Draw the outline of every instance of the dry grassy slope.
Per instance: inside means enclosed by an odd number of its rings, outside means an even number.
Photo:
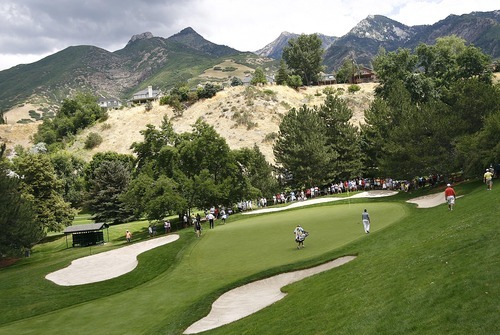
[[[272,150],[272,141],[264,141],[266,135],[278,132],[280,119],[292,107],[298,108],[304,104],[311,106],[321,104],[326,96],[322,92],[325,86],[304,88],[297,92],[291,88],[273,85],[256,88],[257,93],[253,93],[249,99],[248,89],[243,86],[228,88],[218,93],[215,97],[198,102],[187,109],[182,117],[174,118],[172,110],[166,106],[159,106],[156,102],[151,110],[146,112],[143,106],[110,111],[108,120],[83,131],[69,150],[79,154],[88,161],[97,152],[113,151],[121,153],[131,153],[130,146],[134,141],[143,141],[140,132],[149,124],[159,127],[165,114],[172,119],[174,129],[178,132],[190,131],[197,119],[201,118],[214,127],[219,134],[226,139],[229,146],[233,149],[245,147],[251,147],[256,144],[270,162],[274,162]],[[357,124],[363,120],[363,113],[373,99],[373,91],[375,84],[361,84],[361,91],[348,95],[346,85],[332,85],[332,89],[344,88],[346,92],[340,96],[345,99],[354,112],[353,123]],[[26,142],[37,129],[32,125],[0,125],[0,138],[9,141],[9,146],[20,144],[25,146],[30,145]],[[89,132],[97,132],[103,137],[103,143],[93,150],[83,150],[83,144]],[[243,124],[238,125],[234,114],[245,114],[248,120],[256,124],[253,128]],[[6,116],[12,120],[15,111],[9,111]],[[13,134],[22,134],[23,139]],[[14,126],[18,129],[6,130]]]
[[[156,104],[151,111],[145,111],[144,106],[121,110],[110,111],[110,118],[105,122],[106,126],[99,124],[86,130],[79,135],[76,143],[69,149],[79,153],[88,159],[96,152],[113,151],[121,153],[130,153],[130,145],[135,141],[142,141],[140,130],[144,129],[148,123],[159,127],[165,114],[172,120],[175,131],[179,133],[191,130],[194,123],[200,118],[214,127],[219,134],[226,139],[229,146],[233,149],[245,147],[251,147],[256,143],[270,163],[275,161],[272,151],[272,141],[265,141],[266,135],[278,132],[280,119],[291,107],[299,107],[305,104],[309,106],[322,104],[325,94],[317,95],[324,87],[307,88],[298,92],[287,87],[279,86],[269,86],[258,88],[258,97],[246,99],[245,88],[241,86],[227,89],[218,93],[215,97],[198,102],[185,111],[182,117],[175,119],[170,108]],[[363,118],[363,112],[369,105],[373,98],[373,84],[364,84],[361,91],[351,95],[346,93],[342,95],[349,103],[354,112],[353,123],[358,124]],[[84,140],[89,132],[98,132],[103,138],[103,143],[98,147],[90,151],[82,149]],[[248,114],[250,122],[257,123],[253,128],[243,124],[238,125],[234,114]],[[276,94],[264,94],[263,90],[270,90]],[[335,85],[336,89],[342,85]]]

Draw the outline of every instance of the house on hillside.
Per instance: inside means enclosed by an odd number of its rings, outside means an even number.
[[[377,80],[375,72],[371,69],[367,67],[363,66],[361,66],[360,68],[359,66],[359,71],[355,74],[354,79],[355,80],[350,83],[363,83],[376,82]]]
[[[253,75],[251,74],[247,74],[242,80],[243,85],[246,86],[250,86],[253,78]],[[275,79],[273,75],[267,75],[266,73],[266,80],[268,85],[275,85]]]
[[[101,108],[112,109],[117,109],[121,107],[122,105],[121,101],[119,99],[111,97],[101,97],[100,99],[99,97],[98,103]]]
[[[159,90],[155,90],[151,87],[153,86],[148,86],[148,88],[134,93],[132,98],[129,102],[133,104],[140,104],[145,103],[149,101],[153,101],[160,98],[161,96],[161,91]]]
[[[336,78],[334,74],[320,73],[318,80],[318,85],[328,85],[335,84],[337,83]]]

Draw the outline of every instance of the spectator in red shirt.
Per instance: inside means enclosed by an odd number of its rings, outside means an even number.
[[[445,190],[445,199],[448,205],[449,210],[452,211],[455,203],[456,194],[454,190],[451,186],[451,184],[447,184],[447,188]]]

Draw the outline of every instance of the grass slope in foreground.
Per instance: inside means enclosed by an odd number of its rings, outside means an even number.
[[[252,280],[284,271],[314,265],[345,254],[358,254],[356,261],[284,288],[290,294],[278,303],[242,320],[211,331],[206,334],[444,334],[494,334],[500,332],[497,322],[499,289],[498,238],[495,221],[499,211],[498,191],[487,192],[477,183],[460,186],[458,192],[467,195],[459,200],[455,211],[449,213],[444,206],[428,209],[418,209],[399,200],[367,201],[368,203],[335,204],[246,218],[204,233],[203,239],[195,240],[191,231],[183,231],[179,243],[159,248],[141,256],[138,270],[107,282],[81,286],[68,295],[66,289],[44,284],[55,296],[66,299],[66,306],[75,306],[0,326],[0,334],[50,334],[54,332],[124,334],[180,334],[191,323],[207,313],[213,300],[222,292]],[[32,284],[40,284],[44,260],[40,259],[38,264],[20,264],[0,272],[1,287],[21,270],[27,275],[33,268],[37,269]],[[311,232],[304,249],[299,251],[294,248],[292,230],[299,221]],[[365,237],[359,222],[360,210],[368,207],[373,219],[372,233]],[[117,287],[123,287],[123,291],[100,299],[98,293],[106,294],[107,290],[117,292]],[[11,305],[12,310],[30,309],[25,298],[22,306]],[[96,300],[77,305],[89,295]],[[355,234],[341,242],[340,235],[348,235],[351,231]],[[54,267],[53,261],[44,265],[47,270]],[[36,304],[38,294],[32,294],[31,301]],[[17,287],[18,294],[24,294],[23,287]]]
[[[239,322],[208,332],[210,334],[426,334],[500,334],[498,319],[500,312],[500,242],[498,232],[498,216],[500,212],[500,189],[489,192],[479,182],[458,186],[459,195],[466,195],[457,201],[456,211],[448,212],[445,204],[429,209],[413,209],[411,216],[381,232],[341,248],[335,253],[344,254],[358,253],[358,259],[339,268],[291,285],[286,288],[288,296],[273,306]]]

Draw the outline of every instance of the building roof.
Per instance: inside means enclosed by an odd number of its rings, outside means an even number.
[[[104,229],[109,227],[109,225],[105,223],[96,223],[94,224],[73,225],[65,228],[64,233],[65,234],[77,233],[82,232],[88,232],[100,230]]]

